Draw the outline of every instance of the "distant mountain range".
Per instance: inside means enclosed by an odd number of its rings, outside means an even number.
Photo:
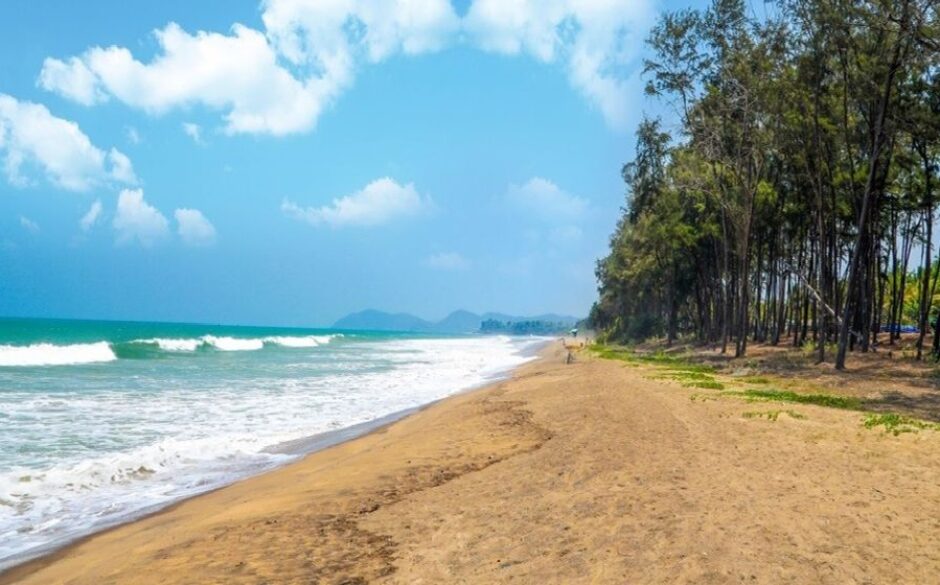
[[[519,317],[490,312],[482,315],[463,310],[454,311],[442,320],[435,322],[428,321],[407,313],[389,313],[373,309],[369,309],[345,316],[334,323],[333,328],[350,330],[389,331],[428,333],[476,333],[481,331],[481,324],[485,321],[506,323],[535,322],[572,326],[580,320],[575,317],[553,314],[547,314],[528,317]]]

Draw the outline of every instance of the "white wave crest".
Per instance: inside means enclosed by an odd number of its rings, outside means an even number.
[[[168,351],[183,351],[190,352],[196,350],[206,342],[202,339],[176,338],[155,338],[149,339],[134,340],[130,343],[151,344],[156,344],[161,350]]]
[[[0,366],[29,366],[68,365],[115,361],[117,357],[107,342],[64,345],[55,345],[47,343],[43,343],[24,346],[0,345]]]
[[[263,342],[291,348],[304,348],[315,347],[329,343],[334,338],[338,335],[312,335],[310,336],[272,336],[264,338]]]
[[[264,344],[262,339],[222,337],[207,335],[202,338],[204,342],[222,351],[249,351],[262,349]]]

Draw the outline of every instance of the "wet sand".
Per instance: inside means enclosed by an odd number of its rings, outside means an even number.
[[[709,393],[651,377],[655,372],[577,353],[575,363],[566,364],[566,350],[557,342],[537,361],[519,368],[512,379],[443,401],[363,437],[325,449],[291,465],[184,502],[146,518],[110,530],[0,575],[0,584],[211,583],[785,583],[930,583],[940,572],[940,432],[927,431],[896,436],[861,427],[861,414],[806,405],[749,404],[738,400],[700,398]],[[743,414],[781,409],[796,412],[802,419],[783,413],[774,421]]]

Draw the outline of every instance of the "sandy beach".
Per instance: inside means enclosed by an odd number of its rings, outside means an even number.
[[[861,426],[859,413],[806,405],[786,405],[777,419],[744,415],[770,408],[729,399],[701,399],[706,393],[653,377],[648,369],[581,353],[568,365],[564,346],[556,342],[509,380],[438,403],[366,436],[322,450],[292,465],[189,500],[144,519],[101,533],[1,575],[0,584],[213,583],[764,583],[929,583],[940,571],[940,432],[928,431],[897,436]]]

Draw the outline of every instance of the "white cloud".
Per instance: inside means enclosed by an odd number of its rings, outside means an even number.
[[[26,230],[31,233],[35,234],[39,232],[40,228],[38,224],[30,219],[20,214],[19,219],[20,225]]]
[[[462,256],[458,253],[452,252],[442,252],[430,256],[425,260],[426,265],[434,269],[440,270],[451,271],[466,270],[469,266],[469,262]]]
[[[111,165],[110,177],[121,183],[132,185],[137,183],[137,178],[134,172],[130,159],[125,155],[113,147],[108,154],[107,158]]]
[[[416,54],[440,49],[452,39],[459,30],[460,22],[449,0],[333,0],[325,2],[314,0],[265,0],[262,18],[269,36],[278,51],[294,64],[310,64],[328,70],[332,64],[344,61],[362,51],[370,62],[378,62],[396,53]]]
[[[40,81],[44,88],[74,99],[68,87],[57,82],[63,77],[47,77],[44,72],[49,68],[77,67],[76,62],[91,71],[100,90],[131,106],[157,115],[173,108],[198,104],[225,112],[226,130],[231,133],[267,133],[277,135],[306,130],[312,127],[332,89],[329,84],[324,85],[318,77],[300,80],[278,62],[277,56],[262,32],[235,24],[230,35],[208,32],[187,33],[175,23],[171,23],[155,33],[161,51],[148,64],[136,60],[128,49],[114,46],[106,48],[96,47],[87,51],[77,60],[70,60],[68,66],[55,59],[46,59]]]
[[[136,128],[132,126],[126,126],[125,129],[125,134],[128,142],[134,145],[141,143],[141,138]]]
[[[419,195],[412,183],[403,186],[387,177],[372,182],[362,189],[350,195],[332,200],[332,204],[327,206],[302,208],[292,202],[285,200],[282,205],[282,211],[289,216],[316,226],[326,224],[334,227],[355,226],[373,226],[387,223],[397,219],[413,216],[422,212],[431,206],[430,200]]]
[[[178,225],[178,233],[183,242],[188,245],[195,246],[205,246],[214,243],[216,236],[216,230],[212,224],[200,211],[195,209],[182,208],[175,210],[174,215]]]
[[[164,238],[168,235],[168,222],[161,212],[144,200],[142,189],[125,189],[119,195],[116,214],[113,221],[113,226],[117,234],[117,244],[127,244],[136,241],[145,247],[150,247]]]
[[[263,31],[236,24],[226,33],[199,31],[192,35],[173,22],[154,32],[160,49],[148,63],[138,60],[124,47],[93,47],[78,57],[45,59],[38,83],[44,88],[89,106],[112,98],[154,114],[197,104],[223,112],[226,132],[281,135],[311,130],[322,113],[353,81],[358,65],[364,62],[377,63],[397,54],[413,55],[433,51],[461,42],[504,54],[528,54],[545,63],[562,63],[573,86],[598,108],[611,125],[620,128],[626,123],[631,92],[640,91],[637,55],[653,11],[649,0],[474,0],[464,18],[458,16],[449,0],[262,0]]]
[[[100,86],[96,75],[81,58],[71,57],[67,62],[49,58],[44,60],[38,83],[43,89],[55,88],[58,93],[79,103],[88,106],[107,101],[107,95]]]
[[[569,221],[576,220],[583,216],[588,206],[588,200],[567,193],[549,180],[539,177],[534,177],[521,186],[511,185],[508,190],[507,197],[511,204],[521,209],[532,216],[545,220],[554,221]]]
[[[82,231],[88,232],[99,220],[102,210],[102,204],[100,200],[96,200],[92,204],[88,211],[81,218],[79,223]]]
[[[184,133],[188,136],[195,142],[198,144],[202,144],[202,128],[197,124],[188,122],[184,122],[182,126]]]
[[[329,2],[289,0],[266,0],[263,4],[264,32],[235,23],[229,34],[200,31],[192,35],[173,22],[155,33],[161,51],[147,64],[136,59],[126,47],[96,47],[66,61],[46,58],[38,82],[43,88],[88,105],[102,101],[103,96],[111,96],[131,106],[159,115],[172,108],[197,104],[223,111],[228,133],[262,133],[280,135],[311,130],[320,114],[352,81],[357,60],[379,61],[397,52],[418,53],[438,48],[458,21],[448,0],[414,0],[392,3],[381,0],[336,0]]]
[[[136,181],[130,160],[121,152],[113,148],[107,153],[95,146],[74,122],[53,116],[44,105],[20,101],[8,95],[0,94],[0,158],[6,178],[15,186],[25,187],[35,182],[28,177],[29,168],[39,169],[51,183],[66,190],[85,191],[112,181],[133,185]]]
[[[548,63],[561,61],[566,66],[571,84],[602,112],[609,125],[620,130],[627,124],[631,97],[640,91],[638,55],[654,12],[651,0],[474,0],[464,20],[464,27],[471,40],[486,50],[512,55],[527,53],[539,60]]]

